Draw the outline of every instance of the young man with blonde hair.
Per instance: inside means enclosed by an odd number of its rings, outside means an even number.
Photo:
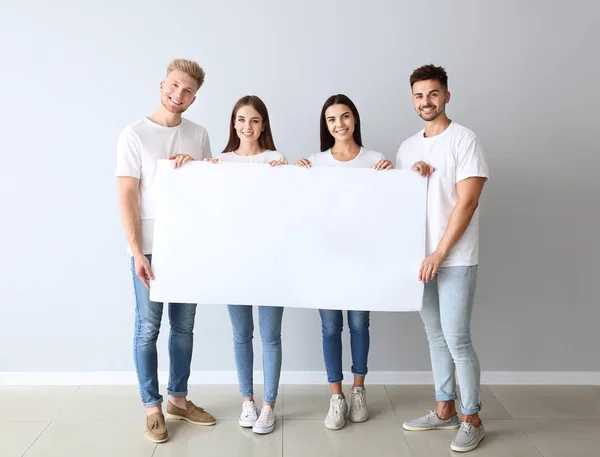
[[[126,127],[118,137],[116,175],[118,179],[120,207],[123,225],[128,242],[136,303],[134,339],[134,360],[142,402],[146,409],[146,436],[151,442],[161,443],[167,441],[168,434],[161,406],[163,399],[159,392],[156,344],[163,312],[163,303],[150,301],[149,294],[150,282],[153,278],[151,267],[155,210],[153,182],[158,159],[171,159],[176,169],[191,160],[200,160],[211,157],[209,137],[205,128],[186,119],[181,116],[196,100],[196,93],[203,83],[205,75],[203,69],[194,61],[176,58],[168,65],[166,78],[160,83],[161,104],[155,113]],[[169,373],[167,414],[170,419],[182,419],[197,425],[212,425],[216,423],[213,416],[186,399],[193,347],[193,329],[197,304],[169,303],[169,317],[170,325],[169,346],[170,368]]]

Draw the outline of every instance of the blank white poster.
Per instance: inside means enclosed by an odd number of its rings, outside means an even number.
[[[421,309],[423,286],[418,280],[418,270],[425,253],[425,235],[427,180],[410,171],[403,170],[343,169],[327,167],[305,169],[293,166],[271,167],[267,165],[193,162],[174,170],[170,161],[159,161],[155,185],[156,214],[152,266],[155,279],[151,283],[150,296],[153,301],[177,303],[266,305],[350,310],[417,311]]]

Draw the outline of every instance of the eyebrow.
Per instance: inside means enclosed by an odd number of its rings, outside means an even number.
[[[431,94],[435,92],[440,92],[440,90],[436,89],[434,89],[430,91],[429,90],[428,94]],[[412,94],[414,95],[412,96],[418,95],[422,95],[422,93],[420,92],[416,92]]]
[[[327,120],[331,119],[335,119],[336,116],[330,116],[326,117]],[[342,113],[341,116],[343,116],[350,113],[350,111],[349,111]]]
[[[193,91],[193,88],[192,87],[183,85],[181,82],[175,79],[172,81],[177,84],[181,85],[185,88],[183,89],[188,89],[192,91]]]
[[[250,120],[260,120],[261,118],[257,116],[250,118]],[[242,115],[237,115],[237,118],[245,119],[246,118]]]

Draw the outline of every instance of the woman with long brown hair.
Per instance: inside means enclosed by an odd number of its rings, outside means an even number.
[[[320,309],[324,360],[331,392],[330,406],[324,425],[329,429],[336,430],[344,428],[347,414],[352,422],[365,422],[368,418],[366,392],[364,382],[367,371],[367,363],[370,340],[369,330],[370,311],[347,310],[347,319],[350,330],[350,337],[352,360],[351,370],[354,376],[350,405],[346,401],[342,388],[343,373],[342,364],[342,340],[343,314],[341,310]],[[320,132],[321,152],[299,160],[294,164],[301,167],[324,166],[332,166],[344,168],[370,168],[381,170],[393,168],[392,163],[384,158],[384,154],[363,148],[360,126],[360,116],[354,103],[345,95],[337,94],[328,98],[321,111],[320,122]]]
[[[259,416],[253,397],[253,336],[254,326],[252,305],[227,305],[233,329],[234,345],[234,353],[240,388],[240,392],[243,397],[242,411],[238,423],[243,427],[252,427],[255,433],[263,434],[270,433],[274,429],[276,418],[274,407],[277,397],[282,358],[281,339],[281,327],[283,307],[265,306],[258,307],[260,333],[263,349],[264,393],[263,404]],[[250,95],[242,98],[234,105],[230,121],[230,133],[228,143],[221,154],[217,158],[204,160],[212,162],[229,162],[277,165],[288,164],[285,156],[276,150],[271,130],[267,108],[262,100],[256,96]]]

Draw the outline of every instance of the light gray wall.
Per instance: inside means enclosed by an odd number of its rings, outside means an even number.
[[[484,192],[482,206],[480,279],[474,321],[474,339],[484,370],[600,370],[598,351],[600,312],[598,296],[600,209],[598,204],[600,153],[597,140],[599,51],[596,28],[600,10],[596,1],[385,1],[303,2],[123,1],[86,2],[3,0],[0,12],[1,162],[0,371],[75,371],[132,370],[133,297],[124,237],[119,220],[114,172],[116,138],[123,126],[153,112],[159,101],[158,84],[171,57],[182,56],[198,60],[207,70],[206,82],[187,116],[207,127],[215,153],[226,144],[229,112],[240,95],[259,94],[269,106],[277,147],[293,160],[318,150],[318,115],[325,97],[343,91],[355,101],[362,115],[364,144],[394,160],[399,143],[422,127],[411,106],[408,76],[415,67],[431,62],[447,67],[453,97],[448,109],[450,117],[477,132],[487,150],[492,177]],[[370,370],[429,370],[428,352],[422,325],[417,314],[373,314]],[[319,319],[315,310],[287,309],[284,316],[284,370],[323,370]],[[224,306],[207,306],[198,311],[193,370],[234,370],[229,322]],[[166,362],[166,325],[160,343],[163,370]]]

